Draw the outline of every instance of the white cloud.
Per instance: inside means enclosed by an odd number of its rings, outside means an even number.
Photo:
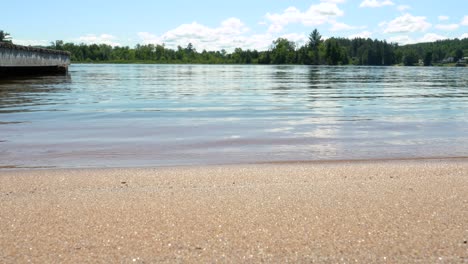
[[[113,46],[120,46],[120,43],[116,42],[115,42],[117,38],[114,36],[107,34],[96,35],[94,34],[89,34],[75,39],[66,40],[64,39],[65,42],[75,42],[89,44],[105,44]],[[40,40],[31,40],[13,39],[14,43],[16,44],[28,46],[49,46],[54,41]]]
[[[448,37],[439,35],[434,33],[428,33],[423,36],[423,37],[418,40],[418,42],[435,42],[433,41],[448,39]]]
[[[381,0],[383,1],[375,0],[363,0],[365,1],[361,2],[360,7],[368,7],[375,8],[377,7],[390,6],[395,4],[390,0]]]
[[[397,43],[401,45],[411,44],[416,42],[415,40],[406,35],[402,35],[398,36],[390,37],[388,40],[388,42],[393,43]]]
[[[392,43],[397,43],[401,45],[412,44],[416,43],[429,42],[435,42],[433,41],[448,39],[448,37],[440,35],[433,33],[428,33],[423,36],[423,37],[416,39],[410,37],[406,35],[402,35],[389,38],[388,41]]]
[[[304,12],[295,7],[290,7],[284,10],[283,13],[278,14],[276,13],[272,14],[268,13],[265,16],[266,20],[270,22],[271,24],[269,32],[271,33],[275,32],[279,32],[283,30],[286,25],[291,24],[301,24],[305,26],[315,26],[324,24],[332,20],[337,17],[344,15],[344,12],[336,6],[336,1],[332,2],[322,2],[316,5],[311,5],[308,10],[304,11]]]
[[[333,21],[329,23],[333,24],[332,25],[332,28],[331,26],[330,31],[339,31],[352,30],[357,28],[357,27],[349,25],[344,23]]]
[[[237,45],[237,47],[241,47],[244,49],[248,49],[265,50],[269,48],[274,39],[276,39],[275,37],[269,34],[255,34],[257,35],[252,35],[243,39],[243,42]],[[232,46],[230,50],[230,48],[226,48],[227,51],[234,49]]]
[[[284,27],[282,25],[278,24],[273,24],[269,26],[268,31],[270,33],[277,33],[283,31]]]
[[[411,6],[407,5],[400,5],[396,8],[401,12],[403,12],[407,10],[411,9]]]
[[[308,40],[308,36],[304,35],[306,34],[291,33],[289,34],[285,34],[280,37],[287,39],[293,42],[300,46],[305,44]]]
[[[407,13],[387,23],[381,23],[380,25],[387,26],[383,33],[401,33],[416,32],[425,31],[431,27],[432,25],[426,21],[426,17],[418,16],[413,16]]]
[[[350,35],[347,37],[350,39],[359,38],[363,38],[368,39],[366,38],[371,38],[372,34],[372,32],[368,31],[364,31],[356,34]]]
[[[453,31],[459,28],[459,25],[457,24],[437,24],[435,27],[435,28],[446,31]]]
[[[449,20],[449,16],[441,15],[442,16],[438,16],[438,20],[440,21],[444,21]]]
[[[15,44],[27,46],[49,46],[50,44],[50,42],[46,40],[31,40],[17,39],[13,39],[13,43]]]
[[[250,30],[249,28],[244,25],[244,23],[242,23],[240,19],[236,18],[230,18],[226,20],[225,20],[221,23],[221,27],[219,27],[216,29],[218,33],[226,35],[236,35],[244,33]]]
[[[464,16],[464,17],[461,22],[461,25],[466,26],[468,26],[468,16]]]
[[[184,24],[159,36],[146,32],[139,32],[138,35],[144,44],[164,44],[169,48],[175,49],[179,46],[185,47],[188,43],[192,43],[197,50],[219,50],[223,49],[231,51],[238,47],[245,49],[251,49],[264,50],[268,48],[274,39],[274,35],[268,34],[246,35],[250,30],[238,18],[229,18],[221,23],[220,26],[213,28],[194,22],[190,24]]]
[[[385,21],[383,22],[381,22],[377,25],[380,27],[384,27],[389,23]]]
[[[320,0],[321,2],[332,3],[338,4],[343,3],[347,2],[345,1],[347,0]]]
[[[468,33],[465,33],[461,35],[460,38],[461,39],[468,38]]]
[[[81,43],[90,44],[106,44],[112,46],[121,46],[120,43],[114,41],[117,39],[115,36],[108,34],[94,35],[96,34],[87,34],[89,35],[82,36],[75,40]]]

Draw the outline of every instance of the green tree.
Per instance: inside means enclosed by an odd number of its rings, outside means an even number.
[[[258,64],[259,63],[260,64],[270,64],[271,62],[271,57],[270,53],[271,53],[270,51],[266,51],[259,54]]]
[[[294,63],[295,55],[295,44],[292,42],[284,38],[279,38],[273,42],[273,47],[271,52],[272,62],[274,64],[290,64]]]
[[[186,57],[188,58],[188,62],[192,63],[196,61],[197,60],[196,57],[197,53],[195,48],[194,47],[192,43],[189,43],[185,49]]]
[[[330,65],[338,65],[341,59],[341,50],[337,42],[334,38],[333,38],[326,40],[326,52],[325,54],[327,62]]]
[[[100,44],[99,47],[99,55],[97,56],[100,61],[108,61],[112,59],[112,46],[104,44]]]
[[[415,51],[411,50],[404,56],[403,62],[405,66],[414,66],[418,61],[419,60],[417,55]]]
[[[317,29],[314,29],[312,33],[309,35],[309,39],[308,46],[310,47],[311,51],[310,55],[312,56],[311,62],[316,65],[319,64],[320,60],[319,53],[319,48],[322,43],[322,37],[318,31]]]
[[[344,65],[348,65],[350,63],[349,60],[348,53],[345,48],[342,48],[340,57],[341,59],[341,64]]]
[[[164,45],[156,45],[155,52],[156,60],[159,61],[164,59],[165,57],[165,49]]]
[[[440,62],[445,58],[445,54],[441,47],[436,47],[438,48],[434,49],[433,56],[433,61],[436,62]]]
[[[389,44],[385,41],[384,40],[383,51],[383,65],[391,65],[395,64],[396,60],[396,56],[395,52],[396,48],[397,50],[398,44],[392,44],[394,43]]]
[[[178,46],[177,49],[176,53],[175,51],[176,59],[180,62],[185,62],[185,53],[184,49],[180,46]]]
[[[2,30],[0,30],[0,42],[12,42],[10,33],[5,32]]]
[[[64,42],[63,40],[56,40],[55,42],[51,42],[51,48],[58,50],[63,50]]]
[[[300,64],[310,65],[311,63],[311,57],[310,53],[312,53],[307,46],[301,46],[297,51],[297,63]]]
[[[426,52],[424,59],[424,66],[431,66],[432,64],[432,59],[433,53],[428,51],[429,52]]]
[[[464,54],[462,49],[457,49],[455,52],[454,60],[457,61],[461,59],[462,59]]]
[[[243,59],[243,53],[244,53],[242,49],[240,48],[236,48],[232,54],[231,53],[231,57],[233,61],[233,63],[245,63],[245,61]]]

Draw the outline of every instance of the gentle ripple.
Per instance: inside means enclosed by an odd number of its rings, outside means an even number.
[[[242,163],[280,161],[444,157],[468,156],[468,70],[464,68],[410,67],[335,67],[279,66],[193,65],[71,65],[69,76],[6,80],[0,81],[0,167],[107,167]]]

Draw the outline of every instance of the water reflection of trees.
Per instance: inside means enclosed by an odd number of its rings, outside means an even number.
[[[320,70],[318,67],[314,67],[314,66],[309,69],[307,79],[308,77],[309,88],[314,88],[316,87],[322,82],[320,78]]]
[[[297,88],[292,85],[292,83],[295,77],[295,74],[294,69],[298,67],[296,66],[284,65],[276,65],[272,71],[271,76],[272,82],[273,80],[271,90],[272,90],[274,95],[281,96],[287,96],[291,90]]]
[[[9,113],[30,111],[26,107],[45,105],[58,104],[50,100],[49,96],[52,94],[68,92],[69,90],[68,86],[63,84],[71,83],[72,80],[70,75],[62,75],[58,76],[50,76],[26,77],[10,79],[0,80],[0,113]]]

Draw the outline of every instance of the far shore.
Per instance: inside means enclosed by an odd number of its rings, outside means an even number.
[[[127,60],[120,61],[102,61],[101,62],[93,61],[88,62],[84,61],[75,62],[71,62],[72,65],[89,64],[101,65],[110,64],[134,64],[157,65],[226,65],[249,66],[303,66],[326,67],[461,67],[455,63],[449,63],[445,64],[439,63],[429,66],[419,65],[415,65],[409,66],[401,64],[397,64],[384,66],[366,65],[314,65],[292,64],[257,64],[259,63],[251,64],[227,63],[188,63],[180,62],[182,63],[170,62],[165,63],[158,61],[137,60],[133,61],[125,61]]]
[[[239,165],[144,168],[60,169],[0,169],[0,259],[5,263],[75,263],[90,262],[94,263],[213,262],[257,262],[382,263],[468,263],[468,161],[465,157],[452,159],[309,162]]]

